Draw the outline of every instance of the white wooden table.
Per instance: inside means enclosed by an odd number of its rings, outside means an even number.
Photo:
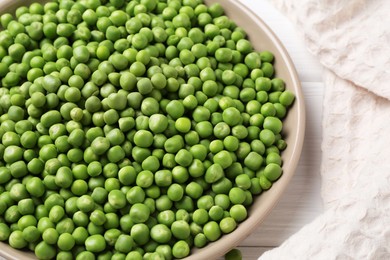
[[[268,25],[276,34],[288,51],[297,69],[302,86],[305,98],[306,110],[306,131],[303,149],[300,161],[297,170],[291,183],[277,205],[266,219],[253,234],[241,243],[240,247],[244,260],[252,260],[256,259],[264,252],[276,247],[306,224],[309,223],[322,212],[320,168],[321,156],[321,135],[322,109],[324,85],[322,78],[322,67],[317,61],[306,49],[303,42],[303,37],[296,31],[294,26],[291,22],[266,0],[239,0],[246,5],[268,24]]]

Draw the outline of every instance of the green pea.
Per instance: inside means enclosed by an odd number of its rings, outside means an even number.
[[[178,220],[174,222],[173,222],[171,226],[171,230],[173,235],[178,239],[185,239],[189,237],[190,235],[190,228],[189,223],[183,220]]]
[[[228,260],[240,260],[242,259],[242,255],[240,250],[238,249],[233,249],[231,250],[225,254],[225,259]]]
[[[260,52],[261,61],[268,62],[272,62],[274,59],[274,55],[269,51],[264,51]]]
[[[180,201],[182,199],[184,194],[184,190],[180,184],[174,183],[175,184],[170,185],[167,192],[168,198],[173,201]]]
[[[167,113],[174,119],[177,119],[183,116],[185,110],[183,105],[180,101],[174,100],[173,100],[169,102],[166,108]]]
[[[295,98],[295,97],[294,93],[288,90],[284,90],[286,91],[283,91],[279,98],[279,102],[283,105],[287,107],[291,105],[293,102]]]
[[[244,161],[244,164],[249,168],[253,170],[258,170],[262,164],[264,159],[263,158],[261,155],[255,152],[250,152],[246,157]]]
[[[137,146],[141,147],[146,148],[152,145],[153,141],[153,136],[149,131],[145,130],[139,130],[141,131],[137,131],[134,136],[134,142]]]
[[[41,122],[43,126],[48,128],[53,125],[61,122],[62,118],[60,112],[56,111],[53,110],[53,111],[46,112],[46,113],[42,115],[41,120]]]
[[[101,204],[102,204],[107,201],[108,195],[108,191],[107,191],[102,187],[95,187],[92,192],[91,196],[94,202]]]
[[[247,216],[247,212],[246,208],[243,205],[237,204],[231,207],[229,211],[231,217],[237,222],[242,222]]]
[[[228,168],[233,162],[233,160],[229,152],[225,150],[220,150],[222,151],[217,152],[213,158],[214,163],[221,165],[224,169]],[[221,143],[222,148],[223,147],[223,143]]]
[[[123,208],[126,204],[126,197],[124,193],[122,191],[118,190],[113,190],[109,192],[108,197],[108,201],[115,209],[119,209]]]
[[[38,243],[34,250],[35,255],[40,259],[51,259],[56,256],[56,251],[55,247],[49,244],[44,241],[40,241],[42,242]]]
[[[273,182],[274,181],[278,179],[281,175],[282,174],[282,170],[281,166],[275,163],[269,163],[264,169],[264,175],[268,180]]]
[[[263,142],[266,147],[271,146],[275,141],[275,133],[268,129],[264,129],[262,130],[261,130],[259,138]]]
[[[110,148],[107,153],[107,157],[110,162],[115,163],[116,163],[122,160],[126,155],[124,151],[121,146],[120,146],[117,145]]]
[[[82,196],[78,198],[77,202],[77,206],[80,210],[84,212],[88,212],[92,211],[95,207],[95,204],[91,196],[87,195],[82,195]]]
[[[180,165],[184,167],[185,167],[189,166],[192,162],[193,158],[191,153],[185,149],[180,149],[182,150],[179,150],[175,157],[175,161]]]
[[[96,235],[92,235],[85,240],[85,248],[89,251],[94,253],[98,253],[103,251],[106,247],[106,242],[103,236],[99,234],[94,234]]]
[[[22,232],[23,237],[26,241],[30,243],[35,242],[39,239],[41,235],[37,227],[33,226],[29,226],[25,228],[24,229]]]
[[[203,230],[204,234],[208,240],[213,241],[218,240],[221,235],[221,231],[219,226],[217,222],[213,221],[209,221],[211,222],[208,222],[204,225]]]
[[[67,233],[64,233],[60,235],[57,242],[57,245],[60,250],[67,251],[71,250],[74,246],[75,244],[75,240],[73,236],[71,234]]]
[[[42,237],[43,241],[44,241],[49,244],[52,245],[56,244],[58,240],[59,235],[57,231],[53,228],[48,228],[43,232]]]
[[[150,213],[150,209],[145,205],[140,203],[135,203],[137,204],[132,205],[129,212],[130,216],[134,223],[144,223],[149,217]]]
[[[224,176],[223,167],[219,164],[212,164],[207,170],[205,174],[205,181],[209,183],[213,183],[216,182]]]
[[[172,236],[171,230],[165,225],[163,224],[157,224],[151,228],[150,233],[151,238],[155,241],[162,244],[162,243],[166,243],[170,241]]]
[[[189,255],[190,251],[190,249],[188,243],[183,240],[179,240],[173,245],[172,250],[172,255],[176,258],[183,258]]]

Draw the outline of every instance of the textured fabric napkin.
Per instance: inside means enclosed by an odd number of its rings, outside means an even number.
[[[276,259],[327,259],[390,259],[390,0],[305,0],[301,1],[271,0],[275,5],[292,20],[303,37],[308,48],[327,69],[324,73],[325,91],[323,117],[322,165],[321,169],[322,181],[322,195],[325,208],[325,212],[288,239],[279,247],[267,252],[260,257],[261,260]]]

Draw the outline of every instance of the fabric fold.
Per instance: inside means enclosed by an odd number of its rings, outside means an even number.
[[[259,259],[264,260],[297,259],[301,260],[308,259],[324,260],[335,259],[390,259],[390,163],[387,158],[390,150],[390,136],[385,133],[390,133],[390,125],[386,119],[390,117],[390,101],[384,98],[376,96],[368,91],[340,78],[330,71],[325,71],[325,79],[326,93],[324,99],[324,119],[323,150],[322,173],[323,196],[325,204],[325,212],[288,239],[279,247],[264,253]],[[336,105],[331,105],[334,101],[344,99]]]
[[[279,247],[264,253],[259,259],[263,260],[274,259],[381,259],[390,259],[390,161],[387,157],[390,153],[390,88],[388,84],[390,77],[390,14],[390,2],[385,0],[370,1],[366,0],[341,1],[327,0],[307,0],[299,1],[272,0],[275,6],[290,18],[304,38],[309,51],[314,54],[325,67],[324,76],[325,89],[323,115],[322,161],[321,166],[322,190],[325,212],[288,239]]]
[[[343,0],[339,1],[331,0],[304,0],[300,1],[270,0],[276,7],[289,17],[303,35],[309,51],[315,55],[324,66],[340,77],[366,89],[380,96],[390,99],[390,87],[388,83],[390,79],[390,26],[390,2],[385,0],[372,1],[368,0]]]

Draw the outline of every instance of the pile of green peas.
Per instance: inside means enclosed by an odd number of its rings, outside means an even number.
[[[200,248],[234,230],[248,215],[247,209],[257,195],[270,188],[282,173],[281,153],[287,145],[282,136],[282,122],[294,100],[294,94],[286,88],[283,80],[275,76],[273,54],[268,51],[255,51],[242,28],[226,17],[220,3],[207,6],[199,0],[58,0],[42,4],[36,3],[18,8],[14,16],[8,13],[0,16],[0,22],[3,29],[0,33],[0,240],[17,249],[33,251],[39,259],[164,259],[183,258],[189,255],[193,247]]]

